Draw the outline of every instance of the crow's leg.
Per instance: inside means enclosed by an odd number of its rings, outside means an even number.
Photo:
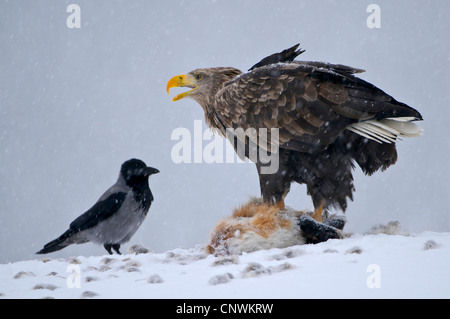
[[[119,250],[121,245],[119,244],[113,244],[112,247],[120,256],[121,254],[121,252]]]
[[[103,245],[104,247],[111,256],[113,253],[111,250],[111,248],[114,246],[111,244],[105,244]]]

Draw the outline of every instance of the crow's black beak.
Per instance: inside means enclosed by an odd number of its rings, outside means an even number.
[[[160,172],[158,169],[150,167],[148,167],[147,166],[146,171],[147,174],[145,174],[149,176],[155,174],[156,174]]]

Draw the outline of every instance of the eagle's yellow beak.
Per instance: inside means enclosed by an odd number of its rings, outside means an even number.
[[[167,86],[167,93],[169,93],[170,88],[177,87],[188,87],[193,89],[180,94],[179,94],[173,98],[173,102],[181,99],[191,94],[192,94],[192,92],[198,88],[196,84],[194,84],[193,79],[193,77],[188,74],[186,75],[179,75],[175,76],[168,81]]]

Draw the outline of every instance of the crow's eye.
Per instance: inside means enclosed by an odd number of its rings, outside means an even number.
[[[194,76],[194,77],[196,81],[200,81],[203,77],[201,74],[197,74],[195,75]]]

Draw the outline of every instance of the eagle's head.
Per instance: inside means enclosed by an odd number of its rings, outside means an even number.
[[[189,91],[179,94],[173,98],[173,102],[186,97],[192,98],[205,108],[214,98],[217,92],[224,87],[225,83],[229,82],[237,76],[242,73],[240,70],[229,67],[217,67],[215,68],[206,68],[194,70],[186,74],[174,76],[167,84],[167,92],[174,87],[187,87],[192,89]]]

